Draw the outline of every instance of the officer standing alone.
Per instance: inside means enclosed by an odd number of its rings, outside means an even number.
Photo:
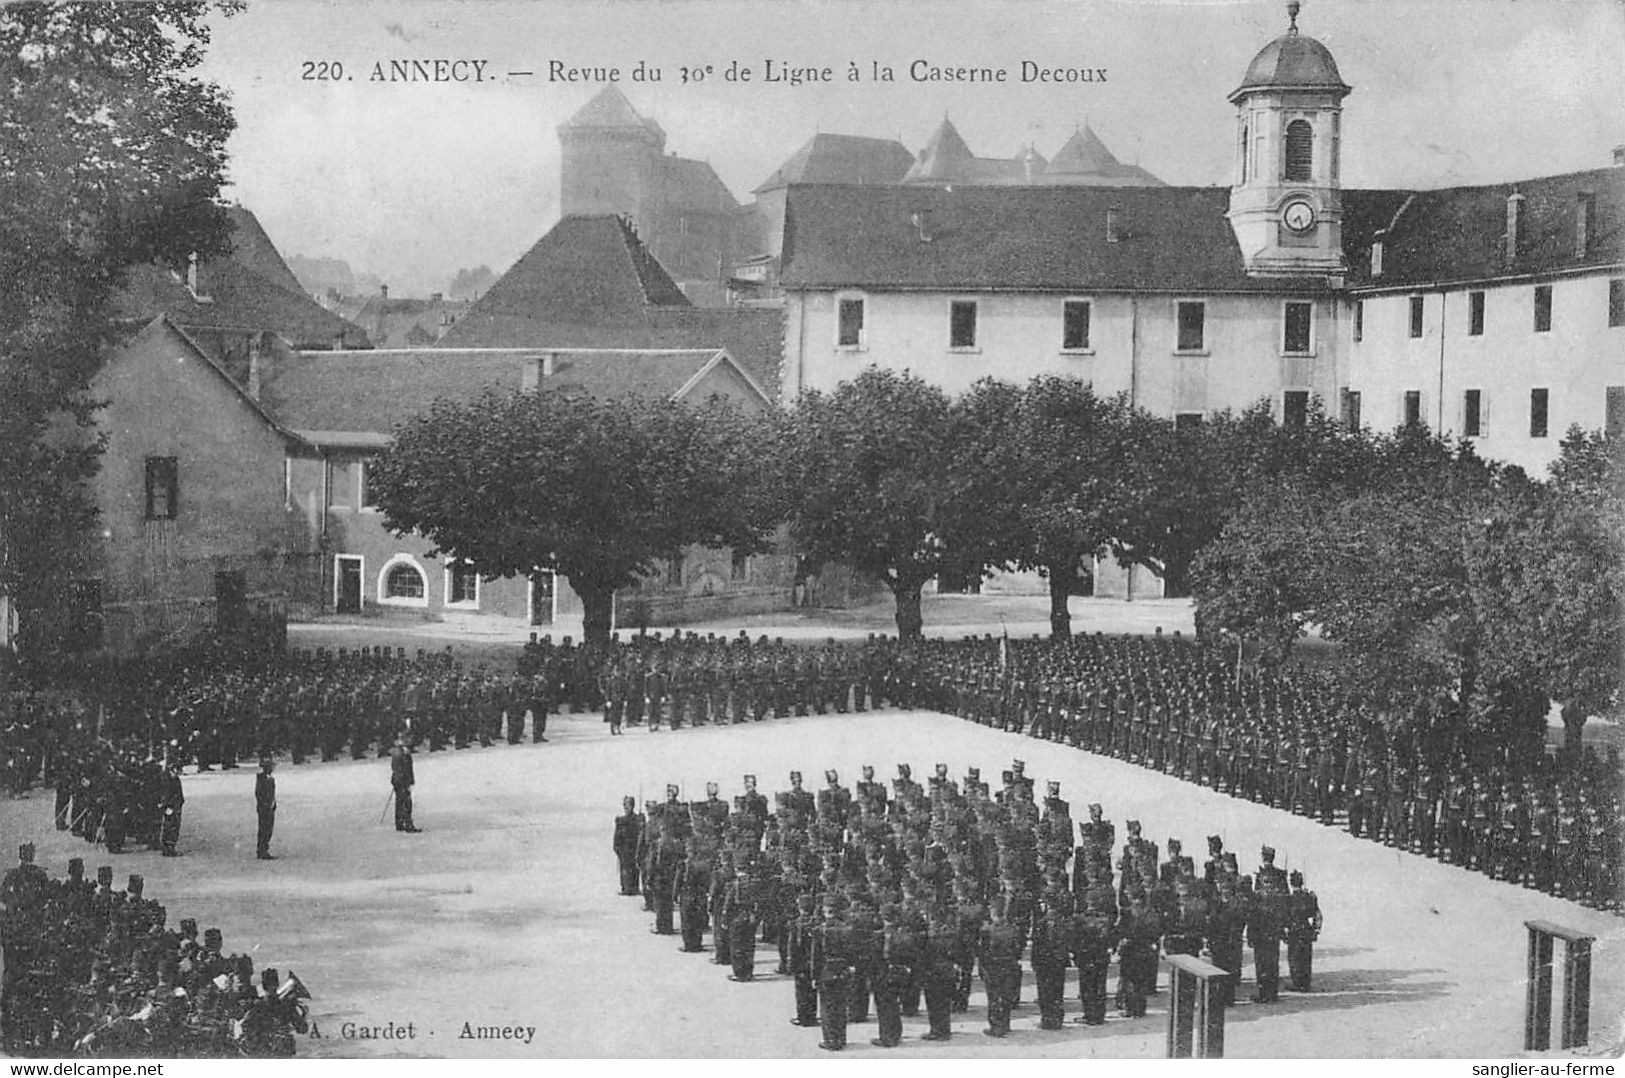
[[[269,756],[261,758],[261,772],[256,776],[255,795],[258,821],[256,858],[263,860],[274,859],[268,850],[273,831],[277,806],[275,780],[273,776],[274,764]]]
[[[397,739],[392,751],[391,766],[391,782],[395,804],[395,830],[414,834],[420,831],[413,822],[412,788],[415,782],[412,754],[402,739]]]

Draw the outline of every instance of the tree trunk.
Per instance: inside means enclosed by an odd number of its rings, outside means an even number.
[[[1071,637],[1071,622],[1068,603],[1077,579],[1077,558],[1061,560],[1046,567],[1049,585],[1050,611],[1049,617],[1053,639],[1063,640]]]
[[[590,645],[607,645],[611,638],[614,592],[614,588],[571,579],[571,583],[583,602],[583,633],[584,643]]]
[[[892,584],[895,602],[895,619],[900,639],[908,640],[921,638],[923,625],[923,616],[921,610],[921,593],[923,582],[907,582],[900,580]]]
[[[1585,709],[1573,703],[1563,704],[1561,718],[1564,729],[1564,754],[1578,758],[1581,754],[1583,747],[1583,730],[1586,720]]]

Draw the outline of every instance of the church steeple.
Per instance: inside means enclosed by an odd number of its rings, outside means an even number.
[[[1297,24],[1300,5],[1294,0],[1288,4],[1288,31],[1261,49],[1249,66],[1240,86],[1228,96],[1237,109],[1236,170],[1228,215],[1250,273],[1260,275],[1339,274],[1346,269],[1341,247],[1340,146],[1341,101],[1349,92],[1329,51],[1319,42],[1300,33]]]

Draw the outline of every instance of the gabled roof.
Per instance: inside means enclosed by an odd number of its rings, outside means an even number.
[[[231,257],[233,261],[256,273],[270,283],[298,295],[305,295],[306,291],[271,240],[254,214],[238,203],[225,210],[232,227],[231,240]]]
[[[176,344],[188,350],[222,381],[230,392],[248,406],[262,422],[283,438],[297,444],[303,444],[303,438],[282,423],[244,388],[203,346],[165,315],[158,315],[124,343],[127,349],[150,337],[166,335]]]
[[[552,374],[540,374],[540,387],[586,392],[603,398],[640,394],[681,400],[705,372],[728,365],[767,402],[767,393],[736,366],[724,349],[710,348],[682,350],[475,349],[377,350],[354,352],[304,351],[282,359],[268,375],[261,395],[275,414],[311,441],[329,445],[375,444],[401,422],[424,411],[436,400],[472,401],[489,389],[516,393],[524,387],[528,375],[537,376],[544,357],[550,358]]]
[[[899,182],[914,162],[913,156],[899,141],[820,132],[802,146],[753,192],[759,194],[797,183],[889,184]]]
[[[776,390],[782,341],[782,313],[775,311],[693,307],[624,221],[612,216],[565,217],[504,275],[439,341],[443,348],[725,348],[759,383]]]
[[[238,205],[226,210],[232,228],[230,253],[202,261],[198,268],[198,296],[191,293],[181,272],[151,263],[131,268],[113,302],[115,317],[142,324],[163,313],[177,326],[277,333],[298,347],[328,347],[340,337],[348,348],[369,348],[368,336],[357,326],[327,310],[305,293],[252,213]]]
[[[1376,288],[1547,273],[1625,263],[1625,168],[1617,166],[1505,183],[1412,192],[1390,192],[1380,208],[1391,210],[1374,228],[1393,228],[1384,239],[1383,272],[1377,279],[1370,276],[1369,235],[1362,238],[1361,258],[1351,254],[1351,281]],[[1522,195],[1516,260],[1509,264],[1505,257],[1508,197],[1514,193]],[[1593,196],[1587,251],[1582,257],[1576,250],[1577,208],[1582,192]]]
[[[668,209],[674,212],[686,210],[717,214],[733,213],[738,207],[738,203],[707,161],[668,156],[659,159],[659,166],[664,174],[661,190],[662,200]]]
[[[330,346],[335,339],[342,337],[347,348],[365,348],[371,345],[362,329],[327,310],[305,295],[287,291],[228,257],[208,260],[199,267],[199,296],[194,296],[177,272],[152,264],[131,268],[114,302],[115,317],[142,321],[165,313],[176,325],[276,332],[300,348]]]
[[[975,290],[1044,290],[1269,291],[1293,286],[1249,277],[1228,219],[1229,188],[1056,186],[1008,187],[965,185],[948,190],[927,187],[851,188],[805,186],[789,190],[780,281],[788,288],[837,288]],[[1119,242],[1106,242],[1107,209],[1118,210]],[[1312,290],[1324,281],[1303,283]]]

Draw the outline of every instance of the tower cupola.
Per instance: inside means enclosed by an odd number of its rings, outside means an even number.
[[[1334,275],[1346,269],[1341,247],[1342,209],[1340,187],[1341,102],[1352,88],[1343,81],[1334,58],[1322,43],[1300,33],[1297,24],[1300,5],[1294,0],[1288,4],[1289,26],[1286,32],[1263,47],[1250,63],[1240,86],[1227,97],[1237,109],[1236,168],[1228,215],[1250,274],[1263,276]]]

